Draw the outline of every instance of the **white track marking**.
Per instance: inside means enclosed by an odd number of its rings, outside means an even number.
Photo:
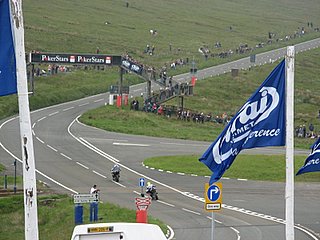
[[[40,142],[43,143],[45,142],[38,137],[35,138]]]
[[[86,146],[100,155],[114,162],[119,162],[119,160],[104,152],[93,145],[84,139],[80,137],[79,139],[83,142],[84,142]]]
[[[66,158],[70,160],[72,160],[72,158],[68,156],[63,153],[61,153],[59,154]]]
[[[46,116],[43,117],[37,120],[37,122],[39,122],[47,118]]]
[[[63,111],[67,111],[73,109],[75,107],[69,107],[62,110]]]
[[[106,179],[107,177],[104,175],[95,171],[94,169],[92,172]]]
[[[145,144],[140,144],[128,143],[124,143],[114,142],[113,145],[126,146],[137,146],[144,147],[148,147],[151,145]]]
[[[126,186],[119,183],[120,182],[112,181],[114,183],[124,188],[126,188]]]
[[[58,111],[51,113],[47,116],[52,116],[58,114],[60,112]]]
[[[173,229],[169,226],[167,224],[168,230],[169,228],[169,233],[171,233],[169,237],[167,236],[167,238],[168,240],[172,240],[174,237],[174,233]],[[168,235],[168,233],[166,234]]]
[[[90,104],[89,103],[89,102],[81,104],[77,105],[80,107]]]
[[[77,164],[86,169],[88,169],[90,168],[84,165],[79,162],[76,162]]]
[[[159,200],[156,201],[158,202],[171,207],[175,207],[175,205],[169,203]]]
[[[201,213],[197,212],[184,208],[181,209],[184,211],[198,215],[201,215]]]
[[[47,144],[47,147],[53,150],[53,151],[58,152],[58,150]]]

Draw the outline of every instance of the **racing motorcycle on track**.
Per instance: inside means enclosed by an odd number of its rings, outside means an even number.
[[[120,176],[120,172],[112,172],[112,177],[113,181],[118,182],[119,182]]]
[[[158,193],[156,189],[156,186],[155,186],[151,184],[150,183],[147,187],[146,192],[151,198],[153,200],[158,200]]]

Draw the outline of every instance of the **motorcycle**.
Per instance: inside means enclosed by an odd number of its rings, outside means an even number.
[[[154,185],[151,189],[146,192],[151,198],[153,200],[158,200],[158,193],[155,186]]]
[[[112,172],[112,177],[113,181],[118,182],[119,182],[120,176],[120,172]]]

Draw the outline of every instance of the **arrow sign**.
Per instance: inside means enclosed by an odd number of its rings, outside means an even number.
[[[220,190],[218,186],[214,185],[213,185],[209,187],[207,193],[208,199],[213,202],[215,202],[218,198],[219,200],[220,194]]]
[[[139,185],[140,187],[144,187],[145,183],[145,179],[144,178],[140,178],[139,181]]]
[[[212,185],[209,185],[207,182],[205,185],[205,210],[210,211],[217,211],[221,210],[222,202],[222,183],[216,183]]]

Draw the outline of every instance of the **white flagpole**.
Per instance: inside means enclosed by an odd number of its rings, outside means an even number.
[[[37,193],[36,182],[35,165],[33,143],[29,105],[27,80],[24,39],[24,32],[22,8],[22,0],[8,0],[10,3],[11,18],[15,51],[16,61],[17,90],[18,94],[19,113],[20,131],[22,151],[23,169],[24,204],[25,220],[25,240],[38,240],[38,227],[37,204]]]
[[[295,53],[294,46],[287,47],[286,64],[286,189],[285,193],[286,205],[286,240],[294,240],[294,134],[294,73],[294,55]]]

